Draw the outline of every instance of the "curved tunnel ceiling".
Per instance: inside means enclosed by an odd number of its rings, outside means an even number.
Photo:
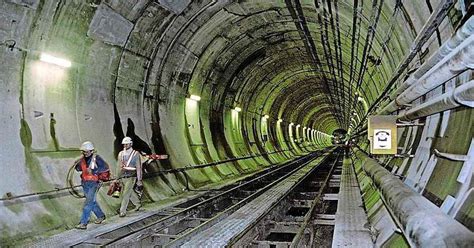
[[[163,72],[148,80],[145,84],[165,83],[186,87],[189,94],[205,95],[203,100],[213,102],[212,109],[217,110],[242,105],[245,112],[251,112],[261,115],[269,113],[272,118],[297,122],[328,123],[317,127],[328,134],[339,128],[348,128],[353,108],[362,115],[364,110],[357,101],[358,94],[371,104],[383,88],[407,44],[407,40],[413,39],[409,33],[403,32],[403,22],[392,21],[400,17],[400,4],[396,5],[391,1],[375,0],[370,3],[359,1],[275,1],[234,3],[230,1],[202,2],[188,18],[188,22],[173,26],[180,28],[167,47],[163,47],[162,40],[155,41],[154,72]],[[205,92],[210,88],[213,93],[208,97]]]
[[[448,41],[463,17],[460,2],[445,0],[412,1],[406,0],[317,0],[313,1],[281,0],[203,0],[199,1],[183,0],[99,0],[77,1],[51,0],[8,0],[0,2],[0,55],[6,62],[1,69],[2,105],[3,125],[0,131],[5,141],[1,146],[5,165],[18,165],[2,167],[6,176],[0,180],[0,188],[10,195],[17,196],[64,187],[64,178],[69,176],[66,166],[75,161],[80,143],[90,139],[98,149],[98,153],[109,162],[116,161],[121,139],[132,135],[136,149],[147,153],[168,154],[170,159],[157,162],[152,172],[163,170],[189,171],[187,175],[176,174],[153,178],[147,181],[151,199],[158,200],[182,193],[186,187],[196,188],[229,179],[286,161],[302,154],[331,146],[331,134],[360,134],[367,115],[383,103],[395,84],[403,80],[440,49],[440,45]],[[23,227],[33,223],[36,234],[75,221],[77,199],[57,200],[62,196],[19,202],[21,211],[14,206],[0,213],[0,220],[12,220],[11,233],[28,236]],[[422,161],[433,149],[465,155],[460,144],[469,145],[471,141],[463,127],[473,118],[462,108],[450,117],[443,116],[439,131],[448,132],[441,142],[424,137],[426,129],[437,139],[433,122],[423,128],[406,131],[401,137],[406,151],[424,150],[417,154]],[[440,182],[454,184],[460,168],[440,159],[440,176],[433,177],[431,190],[442,200],[448,192]],[[39,60],[42,52],[72,61],[72,66],[65,69]],[[446,9],[435,19],[441,22],[424,29],[441,5]],[[211,168],[190,168],[204,164],[220,164]],[[445,170],[450,170],[451,181],[445,179]],[[190,100],[192,95],[199,96],[200,102]],[[106,202],[110,213],[114,203]],[[401,160],[391,159],[398,167]]]

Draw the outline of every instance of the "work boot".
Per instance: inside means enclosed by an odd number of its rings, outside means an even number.
[[[135,211],[140,211],[140,210],[142,206],[141,204],[139,205],[135,208]]]
[[[76,226],[75,227],[76,229],[80,229],[83,230],[87,229],[87,224],[83,224],[81,223]]]
[[[96,219],[94,223],[96,224],[100,224],[106,219],[105,215],[104,217]]]

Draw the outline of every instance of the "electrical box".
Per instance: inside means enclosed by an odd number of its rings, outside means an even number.
[[[378,115],[374,116],[369,116],[368,127],[368,138],[370,142],[370,152],[373,154],[397,154],[397,128],[396,124],[397,116],[389,115]]]

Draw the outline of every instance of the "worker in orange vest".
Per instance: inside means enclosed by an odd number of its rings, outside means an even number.
[[[109,165],[98,155],[94,151],[94,146],[90,141],[86,141],[81,145],[80,149],[82,152],[82,157],[75,162],[75,170],[81,172],[81,183],[86,200],[84,205],[80,223],[74,228],[81,229],[87,229],[87,225],[92,211],[96,215],[97,219],[95,221],[96,225],[102,223],[106,217],[96,200],[96,194],[100,186],[100,181],[107,180],[110,175]]]

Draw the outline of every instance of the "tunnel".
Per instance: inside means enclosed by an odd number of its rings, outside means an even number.
[[[319,202],[339,200],[336,213],[308,216],[322,225],[332,225],[334,235],[320,235],[321,246],[339,247],[341,240],[357,239],[362,232],[371,245],[377,247],[466,247],[474,243],[473,177],[474,155],[474,32],[473,3],[469,0],[369,0],[284,0],[174,0],[0,0],[0,95],[1,99],[0,246],[11,247],[41,244],[37,247],[74,246],[63,242],[100,230],[101,226],[90,224],[87,230],[75,230],[84,202],[80,174],[74,170],[74,164],[81,155],[81,143],[91,141],[97,153],[108,163],[114,179],[123,137],[131,137],[134,149],[144,155],[168,155],[143,164],[143,210],[121,219],[118,215],[120,200],[107,195],[108,181],[97,191],[97,201],[108,218],[103,228],[113,225],[126,226],[131,218],[140,218],[156,210],[185,200],[212,188],[218,188],[306,156],[319,156],[338,151],[342,168],[342,176],[327,180],[328,188],[336,181],[341,181],[340,193],[327,193]],[[395,154],[373,155],[368,135],[370,116],[388,116],[393,119],[396,133]],[[358,201],[348,202],[348,210],[357,207],[362,220],[344,220],[342,187],[351,187]],[[235,242],[235,246],[272,247],[274,240],[251,244]],[[339,227],[351,224],[359,228],[345,232]],[[319,247],[317,239],[309,245]],[[279,235],[291,240],[293,235]],[[293,208],[293,214],[304,208]]]

